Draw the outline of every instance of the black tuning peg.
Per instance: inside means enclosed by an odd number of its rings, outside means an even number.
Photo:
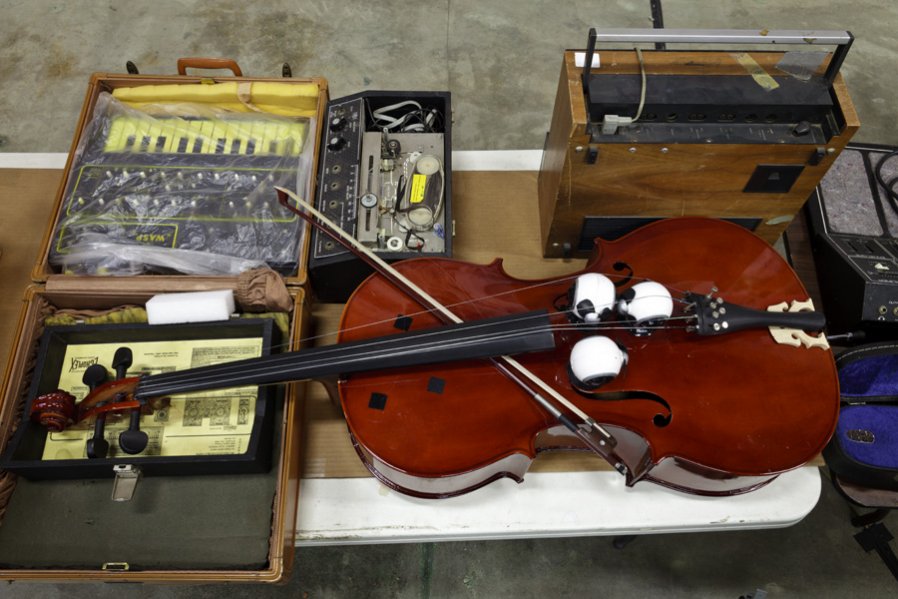
[[[139,409],[131,409],[129,417],[129,428],[119,434],[119,446],[126,454],[133,455],[141,452],[148,446],[148,434],[140,430],[140,416],[141,414]],[[116,371],[116,375],[118,379],[125,378],[128,369],[133,363],[133,355],[130,349],[126,347],[121,347],[116,352],[113,359],[113,367]]]
[[[108,378],[108,373],[105,367],[99,364],[93,364],[86,369],[82,377],[82,382],[92,391],[99,386],[106,382]]]
[[[139,409],[135,409],[130,412],[130,420],[128,429],[119,434],[119,446],[126,454],[133,455],[141,452],[148,446],[148,435],[143,431],[139,430],[139,426],[141,413]]]
[[[125,378],[128,368],[130,368],[133,363],[133,354],[129,347],[121,347],[116,350],[114,355],[112,364],[113,368],[116,372],[116,378],[119,379]]]
[[[104,458],[108,455],[109,443],[104,439],[105,419],[105,414],[99,414],[95,419],[93,437],[86,442],[86,452],[88,457],[92,459]],[[82,377],[82,381],[92,391],[107,381],[108,373],[105,367],[99,364],[94,364],[87,368]]]

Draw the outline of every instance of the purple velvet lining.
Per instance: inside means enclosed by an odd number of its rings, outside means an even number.
[[[839,371],[839,380],[842,397],[886,396],[890,395],[898,397],[898,354],[882,354],[859,359],[843,366]]]
[[[839,444],[846,455],[861,463],[884,468],[898,468],[898,406],[880,405],[866,405],[846,406],[841,409],[836,429],[836,434]],[[871,444],[851,440],[848,436],[850,430],[868,431],[874,435],[874,440]]]

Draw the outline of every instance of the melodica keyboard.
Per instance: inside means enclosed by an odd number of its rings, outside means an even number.
[[[51,250],[50,262],[66,272],[78,274],[117,274],[118,269],[132,273],[135,265],[124,259],[118,264],[115,259],[73,261],[68,255],[100,243],[153,246],[203,252],[265,262],[286,276],[297,273],[303,222],[277,203],[274,185],[296,186],[298,161],[308,132],[308,121],[248,113],[220,118],[165,117],[159,118],[121,114],[110,117],[94,130],[80,158],[74,162]],[[167,271],[158,265],[137,267],[150,272]]]

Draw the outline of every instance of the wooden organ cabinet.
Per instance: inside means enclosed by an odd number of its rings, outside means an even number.
[[[741,224],[772,244],[778,238],[860,126],[839,69],[854,37],[841,31],[637,30],[590,30],[587,51],[565,51],[552,119],[539,176],[539,205],[543,251],[546,257],[587,256],[592,249],[595,236],[612,240],[647,222],[666,217],[693,215],[725,218]],[[674,43],[773,44],[778,51],[667,51],[664,45]],[[656,50],[595,50],[596,42],[656,43]],[[786,44],[835,47],[832,52],[779,51]]]

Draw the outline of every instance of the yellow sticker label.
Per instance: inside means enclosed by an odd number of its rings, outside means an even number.
[[[424,200],[427,176],[419,174],[414,174],[412,178],[412,183],[410,193],[410,203],[420,203]]]

